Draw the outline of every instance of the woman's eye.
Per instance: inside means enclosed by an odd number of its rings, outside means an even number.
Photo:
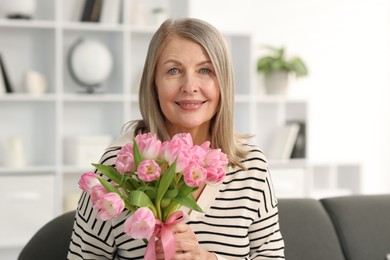
[[[200,71],[201,74],[209,74],[211,72],[209,68],[201,68]]]
[[[174,75],[178,73],[178,69],[176,68],[172,68],[168,70],[168,73],[172,75]]]

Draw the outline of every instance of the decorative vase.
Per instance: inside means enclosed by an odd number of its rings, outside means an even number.
[[[14,135],[9,136],[7,142],[6,150],[7,156],[7,162],[8,166],[13,167],[21,167],[25,165],[24,143],[24,138],[22,135],[16,134],[12,134]]]
[[[25,90],[29,93],[33,95],[40,95],[45,93],[47,89],[47,81],[45,77],[45,76],[38,72],[33,70],[30,70],[25,73],[24,82],[24,84]]]
[[[31,19],[34,17],[36,10],[36,0],[2,0],[2,5],[4,12],[8,18],[13,19]]]
[[[272,95],[286,95],[289,82],[289,72],[279,71],[275,72],[267,73],[264,76],[264,81],[266,92],[267,94]]]

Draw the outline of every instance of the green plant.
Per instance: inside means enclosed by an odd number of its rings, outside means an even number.
[[[266,47],[273,53],[270,55],[259,58],[257,65],[257,72],[263,72],[266,74],[273,72],[281,71],[290,72],[294,73],[297,77],[302,77],[308,75],[308,70],[305,64],[302,59],[296,56],[292,57],[288,59],[285,54],[285,47],[277,48],[271,46]]]

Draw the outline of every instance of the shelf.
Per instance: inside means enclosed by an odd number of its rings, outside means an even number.
[[[128,100],[131,98],[126,95],[120,94],[98,93],[89,94],[87,93],[75,93],[73,94],[64,94],[62,99],[67,102],[123,102],[123,100]]]
[[[89,167],[87,163],[86,166],[72,165],[64,165],[62,168],[63,171],[65,175],[71,176],[75,176],[73,175],[79,176],[85,172],[90,171],[94,171],[94,167],[90,164],[89,164],[90,166]],[[98,161],[94,162],[97,163],[98,163]]]
[[[9,27],[15,29],[19,29],[17,28],[24,29],[52,29],[54,30],[56,26],[55,22],[51,21],[37,20],[22,20],[0,19],[0,27],[4,28]]]
[[[28,165],[30,166],[18,167],[19,168],[13,167],[0,167],[0,176],[28,176],[35,175],[33,176],[42,175],[54,175],[56,170],[56,166],[55,165],[49,166],[40,166]]]
[[[88,31],[109,32],[124,32],[125,30],[125,26],[121,24],[108,24],[93,22],[63,22],[61,25],[62,29],[66,31]]]
[[[49,102],[53,102],[57,99],[55,94],[51,94],[35,95],[23,93],[9,93],[11,94],[6,94],[0,95],[0,101],[3,102]]]
[[[268,161],[271,169],[274,168],[300,168],[307,167],[308,163],[306,159],[290,159],[288,160],[270,160]]]

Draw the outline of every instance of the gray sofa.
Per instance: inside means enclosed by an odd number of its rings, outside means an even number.
[[[279,199],[280,226],[285,242],[285,252],[287,260],[385,260],[390,251],[390,194],[386,195],[364,195],[329,198],[319,200],[311,199]],[[53,260],[66,259],[66,255],[69,244],[75,214],[73,210],[54,219],[39,230],[26,245],[19,256],[18,260]]]
[[[390,194],[384,195],[361,195],[327,198],[318,200],[312,199],[279,199],[279,206],[280,226],[285,242],[285,252],[287,260],[383,260],[390,259]]]

